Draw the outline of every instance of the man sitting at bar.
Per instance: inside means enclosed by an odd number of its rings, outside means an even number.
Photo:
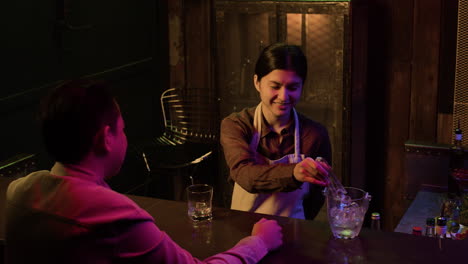
[[[40,116],[45,146],[48,152],[56,161],[51,170],[38,171],[12,182],[7,190],[6,223],[6,253],[7,263],[201,263],[256,263],[270,251],[278,248],[282,243],[281,227],[273,220],[262,219],[254,225],[251,235],[238,242],[233,248],[202,261],[192,257],[190,253],[180,247],[164,232],[158,229],[152,217],[129,198],[110,189],[105,181],[119,172],[125,156],[127,144],[123,120],[117,103],[106,84],[92,81],[77,80],[64,83],[56,88],[42,104]]]

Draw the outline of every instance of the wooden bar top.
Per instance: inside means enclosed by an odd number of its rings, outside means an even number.
[[[260,263],[393,263],[464,263],[468,257],[468,240],[459,241],[418,236],[407,234],[391,232],[376,232],[364,227],[359,236],[352,240],[333,239],[328,223],[322,220],[312,221],[244,212],[222,208],[213,208],[213,221],[199,224],[193,224],[187,215],[187,206],[185,202],[170,201],[144,197],[128,196],[153,216],[158,227],[166,232],[174,241],[197,257],[202,259],[228,249],[242,238],[250,234],[253,224],[261,218],[276,219],[283,228],[284,236],[284,243],[282,247],[266,256]]]
[[[390,263],[426,263],[465,263],[468,258],[468,240],[458,241],[417,236],[393,232],[377,232],[364,228],[358,237],[352,240],[338,240],[333,238],[326,218],[318,216],[319,220],[310,221],[244,212],[222,208],[213,208],[213,221],[195,224],[187,217],[187,206],[186,202],[171,201],[147,197],[128,195],[131,199],[153,216],[158,227],[165,232],[177,243],[198,258],[202,259],[228,249],[235,245],[243,237],[250,235],[253,224],[261,218],[276,219],[283,228],[284,238],[284,245],[277,250],[268,254],[260,263],[377,263],[381,264]],[[6,186],[0,188],[1,201],[0,206],[0,239],[4,238],[4,198]],[[1,179],[0,185],[4,185],[12,180]]]

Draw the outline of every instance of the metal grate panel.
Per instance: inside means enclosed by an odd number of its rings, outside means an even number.
[[[343,22],[336,22],[343,19],[342,16],[335,16],[324,14],[306,14],[306,43],[305,50],[309,63],[309,70],[308,75],[310,78],[304,90],[304,99],[308,102],[322,104],[326,102],[333,104],[337,98],[341,101],[342,95],[342,72],[343,36],[339,26],[343,27]]]
[[[227,63],[222,66],[225,67],[227,86],[228,90],[222,92],[228,92],[230,96],[238,97],[257,98],[257,93],[255,89],[252,89],[252,78],[251,74],[254,70],[255,65],[255,61],[260,51],[264,47],[270,43],[270,36],[269,32],[270,24],[270,18],[271,13],[265,12],[254,12],[245,14],[241,13],[230,13],[226,12],[224,15],[224,24],[223,33],[226,37],[227,51],[224,55]]]
[[[290,13],[286,14],[286,31],[287,36],[286,39],[288,44],[291,44],[301,46],[302,44],[302,21],[303,15],[299,13]]]
[[[468,130],[468,1],[464,0],[460,0],[459,3],[458,20],[457,41],[456,64],[454,98],[453,121],[453,130],[457,127],[459,119],[461,128],[464,133],[463,141],[463,145],[468,145],[468,136],[467,138]],[[452,143],[454,139],[454,135],[452,132]]]

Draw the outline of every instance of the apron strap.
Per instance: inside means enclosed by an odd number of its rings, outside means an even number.
[[[295,121],[295,130],[294,134],[295,150],[294,156],[295,154],[295,161],[297,164],[300,160],[299,161],[300,151],[300,133],[298,117],[296,110],[293,108],[294,117]]]
[[[261,124],[262,112],[261,101],[256,108],[255,110],[254,117],[254,127],[255,131],[252,138],[251,144],[251,148],[253,152],[256,152],[258,147],[261,135],[261,128],[262,128]]]

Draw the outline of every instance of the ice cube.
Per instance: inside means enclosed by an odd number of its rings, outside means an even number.
[[[195,207],[197,209],[205,209],[207,206],[208,205],[204,202],[196,202]]]

